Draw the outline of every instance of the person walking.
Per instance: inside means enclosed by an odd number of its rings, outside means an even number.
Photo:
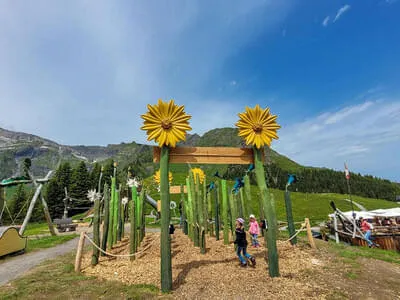
[[[256,265],[256,261],[254,257],[247,253],[247,245],[248,243],[246,237],[246,233],[244,229],[244,221],[242,218],[238,218],[237,220],[236,218],[236,230],[235,228],[236,239],[233,243],[237,245],[236,253],[239,259],[241,268],[242,267],[247,267],[247,261],[246,259],[250,260],[251,263],[253,267]]]

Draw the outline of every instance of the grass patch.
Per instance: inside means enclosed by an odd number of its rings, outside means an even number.
[[[28,275],[16,280],[12,281],[11,286],[4,286],[0,287],[0,299],[8,300],[15,299],[112,299],[151,299],[158,298],[159,291],[157,287],[150,285],[126,285],[116,281],[105,281],[75,273],[74,268],[71,262],[74,258],[74,254],[68,254],[57,259],[45,262],[35,269]]]
[[[336,252],[342,257],[350,261],[354,262],[358,257],[362,257],[380,260],[392,263],[400,264],[400,255],[395,251],[386,250],[374,248],[351,246],[340,243],[341,244],[337,244],[331,241],[330,242],[331,246],[330,249],[332,249]]]
[[[347,272],[346,275],[346,277],[353,280],[358,278],[358,274],[357,274],[353,272]]]
[[[50,232],[47,223],[28,223],[28,224],[24,233],[25,236],[37,235],[42,234],[49,234]]]
[[[66,242],[78,236],[76,234],[72,234],[70,235],[54,236],[50,236],[42,237],[38,239],[28,239],[26,251],[27,252],[35,251],[35,250],[53,247],[55,246]]]

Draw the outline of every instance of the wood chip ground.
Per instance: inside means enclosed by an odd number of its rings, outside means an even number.
[[[241,268],[234,250],[234,244],[224,245],[222,240],[216,242],[215,237],[207,237],[207,254],[200,254],[200,248],[194,247],[190,239],[177,229],[172,237],[173,292],[172,297],[179,299],[274,299],[324,299],[329,292],[328,288],[322,286],[315,282],[307,282],[302,275],[311,272],[317,272],[323,263],[314,256],[314,252],[306,246],[291,246],[288,242],[278,241],[279,259],[281,278],[269,278],[267,264],[265,257],[266,252],[263,243],[263,238],[260,238],[261,248],[248,247],[248,252],[256,257],[257,263],[256,267]],[[119,258],[101,257],[99,265],[90,267],[91,251],[85,253],[82,264],[84,267],[83,272],[88,275],[93,275],[103,279],[120,281],[129,284],[150,284],[160,287],[160,233],[147,233],[138,252],[145,248],[147,249],[132,262],[127,258]],[[125,239],[110,251],[115,254],[129,254],[129,241]]]

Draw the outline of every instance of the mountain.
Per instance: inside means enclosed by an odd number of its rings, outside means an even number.
[[[0,179],[18,175],[21,168],[22,161],[26,158],[31,158],[32,162],[32,171],[37,176],[43,176],[50,170],[55,168],[60,161],[69,161],[73,165],[83,160],[90,164],[96,162],[100,162],[110,158],[116,159],[121,167],[133,161],[139,157],[143,162],[152,163],[152,150],[151,146],[136,143],[136,142],[116,144],[112,144],[105,146],[88,146],[80,145],[76,146],[62,145],[50,140],[34,135],[26,133],[12,131],[0,128]],[[188,134],[185,142],[180,143],[181,146],[226,146],[241,147],[241,140],[237,135],[237,129],[233,128],[218,128],[209,131],[201,136],[197,134]],[[293,161],[279,154],[271,149],[266,149],[266,154],[267,160],[273,161],[286,169],[290,169],[294,170],[301,166]]]

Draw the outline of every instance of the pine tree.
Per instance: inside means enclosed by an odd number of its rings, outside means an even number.
[[[70,195],[73,199],[74,207],[86,207],[90,205],[90,201],[87,197],[88,190],[90,189],[90,180],[89,173],[86,166],[85,162],[82,161],[73,171],[71,181]]]

